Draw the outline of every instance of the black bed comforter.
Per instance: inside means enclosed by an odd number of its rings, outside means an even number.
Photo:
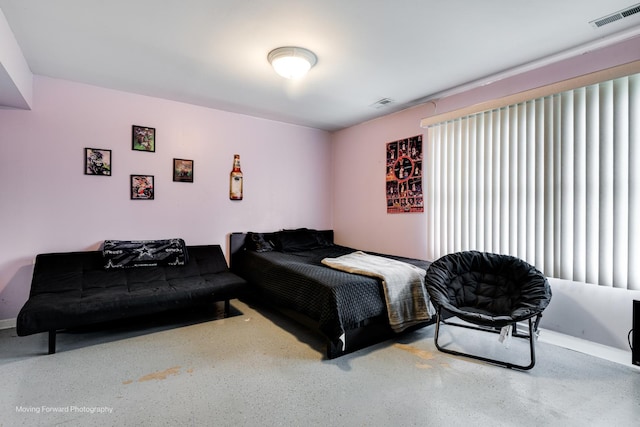
[[[336,245],[291,253],[285,253],[277,251],[262,252],[244,251],[234,259],[233,270],[252,284],[258,287],[261,295],[278,306],[296,311],[318,322],[319,329],[331,342],[337,342],[345,331],[364,326],[373,318],[387,315],[382,285],[379,279],[338,271],[321,264],[321,260],[326,257],[338,257],[355,251],[357,249]],[[384,256],[413,264],[427,270],[430,262],[388,255]]]

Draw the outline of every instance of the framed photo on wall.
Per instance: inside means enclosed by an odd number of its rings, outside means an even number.
[[[112,160],[112,151],[107,149],[85,148],[84,151],[84,173],[87,175],[111,176],[112,168],[111,170]]]
[[[155,152],[155,145],[156,141],[155,134],[155,128],[132,125],[132,150],[140,151]]]
[[[153,200],[155,191],[154,180],[154,175],[130,175],[130,184],[131,200]]]
[[[181,159],[173,158],[173,181],[180,182],[193,182],[194,162],[193,160]]]

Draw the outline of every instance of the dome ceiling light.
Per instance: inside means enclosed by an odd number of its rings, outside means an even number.
[[[298,79],[304,76],[317,62],[317,58],[314,53],[307,49],[299,47],[282,47],[272,50],[268,55],[268,60],[278,74],[287,79]]]

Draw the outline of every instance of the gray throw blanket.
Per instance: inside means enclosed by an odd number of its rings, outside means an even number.
[[[401,261],[365,253],[361,251],[356,252],[335,258],[323,258],[322,263],[332,268],[352,273],[364,275],[381,279],[383,285],[390,325],[395,332],[400,332],[413,325],[430,319],[428,296],[424,283],[426,274],[425,270],[416,266]]]

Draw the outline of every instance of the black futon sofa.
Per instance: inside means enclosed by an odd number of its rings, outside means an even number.
[[[225,301],[225,316],[229,315],[229,300],[240,296],[247,282],[230,271],[219,244],[198,246],[183,246],[183,252],[172,262],[147,261],[139,263],[131,262],[133,258],[146,258],[138,251],[125,260],[107,256],[105,251],[94,251],[38,254],[36,258],[29,297],[17,317],[17,335],[23,336],[44,332],[49,332],[49,354],[55,353],[57,331],[176,309],[219,301]],[[114,259],[122,264],[114,266]],[[122,254],[122,250],[111,253]],[[178,249],[163,249],[169,251]]]

